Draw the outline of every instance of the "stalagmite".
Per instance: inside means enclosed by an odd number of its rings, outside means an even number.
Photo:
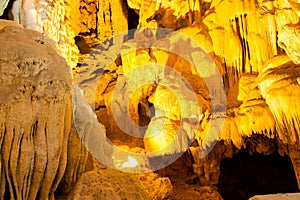
[[[2,114],[0,119],[1,133],[1,175],[1,188],[0,195],[2,199],[10,196],[11,199],[54,199],[54,193],[64,173],[67,160],[67,144],[72,122],[71,121],[72,114],[71,105],[71,77],[69,68],[63,58],[57,55],[49,39],[34,31],[26,30],[17,26],[8,26],[0,29],[1,50],[0,54],[1,104],[0,109]]]

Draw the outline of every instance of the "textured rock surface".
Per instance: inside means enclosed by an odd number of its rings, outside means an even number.
[[[286,56],[280,56],[282,57],[277,57],[271,60],[267,63],[265,68],[259,77],[261,92],[274,116],[276,120],[276,128],[279,138],[285,143],[290,144],[294,144],[299,142],[299,133],[300,129],[299,124],[299,94],[300,86],[296,79],[300,76],[300,66],[295,64]]]
[[[171,45],[176,39],[167,34],[143,31],[137,31],[134,38],[142,43],[138,44],[129,40],[119,50],[107,48],[101,51],[97,48],[94,56],[88,57],[81,71],[79,84],[86,93],[86,97],[92,105],[95,99],[95,106],[99,108],[98,117],[108,128],[108,136],[120,138],[119,142],[125,141],[129,138],[119,136],[122,131],[117,128],[117,124],[111,120],[114,112],[120,116],[130,115],[136,124],[140,124],[142,119],[149,124],[149,128],[145,131],[146,136],[158,132],[163,133],[144,140],[143,145],[136,143],[137,146],[145,147],[146,151],[154,151],[176,138],[177,146],[166,151],[171,152],[177,152],[188,140],[187,136],[196,134],[196,143],[190,149],[194,159],[193,168],[200,180],[200,185],[217,184],[219,180],[221,160],[233,157],[240,151],[246,148],[252,153],[270,155],[277,151],[282,155],[287,154],[292,161],[299,182],[299,168],[300,164],[299,153],[299,118],[298,113],[300,105],[298,100],[299,88],[299,33],[299,3],[295,1],[231,1],[227,0],[219,1],[215,0],[209,1],[142,1],[129,0],[127,5],[139,15],[139,27],[166,27],[187,35],[199,43],[215,62],[223,78],[227,96],[227,113],[217,113],[227,117],[222,130],[213,129],[209,132],[209,127],[213,120],[219,120],[211,115],[211,95],[207,89],[203,80],[188,62],[177,55],[151,47],[159,44],[171,51],[177,48]],[[169,74],[169,70],[138,70],[138,66],[152,63],[166,65],[178,71],[191,85],[199,103],[199,115],[197,119],[201,125],[196,129],[187,124],[182,130],[178,124],[188,107],[184,109],[183,113],[174,94],[164,87],[154,84],[145,85],[137,90],[130,88],[130,81],[121,82],[123,86],[114,100],[121,105],[124,100],[129,101],[129,111],[125,111],[122,106],[115,110],[111,110],[111,99],[117,83],[133,71],[141,75],[134,80],[138,82],[147,74],[154,80],[164,79]],[[199,153],[206,147],[214,143],[216,134],[219,134],[218,140],[220,141],[210,154],[203,158],[199,158]],[[142,130],[127,129],[131,133],[136,131],[138,136],[144,135]],[[98,71],[97,59],[106,60],[99,65],[102,71]],[[174,81],[174,88],[181,87],[178,81]],[[98,87],[96,96],[88,96]],[[130,100],[122,98],[127,94],[132,94]],[[100,82],[96,86],[96,81],[101,73]],[[151,109],[155,109],[155,114],[150,117]],[[214,73],[209,70],[203,76]],[[120,51],[122,56],[116,60]],[[183,54],[187,48],[180,50]],[[170,138],[167,133],[173,133]],[[194,58],[200,58],[198,54]]]
[[[25,28],[38,31],[45,34],[55,42],[59,54],[63,56],[71,67],[75,67],[77,65],[78,55],[78,49],[75,43],[74,38],[78,32],[78,23],[75,17],[79,15],[79,1],[75,0],[46,1],[42,0],[37,1],[25,0],[18,0],[13,3],[11,11],[10,10],[11,15],[9,15],[11,19],[24,26]]]
[[[80,22],[79,26],[80,30],[80,34],[90,36],[101,41],[108,39],[114,35],[122,32],[127,31],[128,26],[127,19],[127,12],[128,6],[127,8],[126,2],[114,0],[114,1],[97,0],[93,1],[89,0],[85,0],[80,2]]]
[[[114,171],[109,169],[85,172],[76,183],[73,189],[67,199],[80,199],[84,200],[105,199],[148,199],[148,196],[141,185],[137,176],[133,174],[133,175],[126,174],[118,171]]]
[[[2,114],[0,119],[1,133],[1,198],[22,199],[54,199],[54,193],[58,185],[64,174],[67,161],[67,146],[72,122],[71,97],[71,77],[69,68],[64,59],[57,54],[51,43],[48,39],[37,32],[28,30],[15,26],[8,26],[0,29],[0,71],[1,104],[0,109]]]

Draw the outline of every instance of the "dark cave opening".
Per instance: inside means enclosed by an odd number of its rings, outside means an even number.
[[[256,153],[251,156],[247,150],[243,149],[236,155],[232,158],[227,158],[221,161],[219,183],[218,187],[224,200],[246,200],[255,195],[299,192],[295,173],[290,158],[286,156],[282,157],[277,153],[267,156]]]
[[[136,11],[137,10],[132,9],[128,7],[128,19],[127,17],[128,23],[128,30],[135,29],[137,29],[139,22],[139,16]],[[128,39],[133,39],[134,37],[134,32],[136,31],[129,31],[128,34]]]

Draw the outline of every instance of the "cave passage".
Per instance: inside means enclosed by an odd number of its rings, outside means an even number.
[[[227,158],[221,161],[221,173],[219,179],[219,183],[218,187],[224,200],[246,200],[255,195],[299,192],[295,173],[291,162],[288,156],[282,157],[277,153],[267,156],[260,154],[256,154],[250,155],[247,150],[243,149],[236,155],[232,158]]]

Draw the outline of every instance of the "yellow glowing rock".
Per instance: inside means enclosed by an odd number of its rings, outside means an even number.
[[[156,154],[154,155],[165,155],[184,152],[188,149],[188,139],[186,133],[181,129],[177,121],[172,120],[167,118],[160,117],[158,118],[152,118],[152,119],[146,132],[145,135],[144,141],[145,147],[146,152],[152,152]]]
[[[206,52],[207,53],[213,52],[213,45],[212,40],[209,34],[208,35],[208,30],[205,30],[205,28],[204,24],[196,24],[185,28],[179,29],[178,32],[186,35],[186,36],[191,38],[197,42]]]
[[[234,119],[233,122],[232,120],[229,126],[230,127],[229,131],[230,129],[230,139],[235,146],[236,147],[240,150],[243,144],[243,140],[241,135],[238,130],[238,123],[237,125]]]
[[[79,3],[75,0],[66,1],[46,2],[45,3],[38,12],[42,19],[42,32],[44,33],[53,40],[57,43],[57,47],[59,54],[63,56],[66,60],[68,64],[71,68],[76,67],[78,59],[77,55],[79,52],[74,40],[75,34],[79,31],[75,27],[77,22],[73,16],[78,15],[78,12],[75,11],[79,9]],[[47,15],[43,14],[46,11]]]
[[[257,80],[256,82],[257,76],[255,75],[244,75],[240,78],[239,82],[238,95],[238,100],[243,101],[247,101],[253,99],[261,99],[260,89],[259,91]]]
[[[169,88],[162,86],[158,85],[158,86],[152,99],[153,103],[155,106],[155,115],[158,117],[168,117],[169,119],[176,120],[180,120],[181,118],[181,108],[180,103],[174,93],[176,91],[172,91],[171,88]]]
[[[201,4],[197,1],[191,1],[187,2],[182,0],[169,1],[157,0],[142,0],[144,1],[129,0],[128,3],[129,7],[139,11],[140,18],[139,21],[139,27],[148,27],[148,21],[155,17],[159,25],[165,27],[165,28],[178,29],[181,27],[186,27],[187,25],[192,23],[193,13],[195,16],[199,16],[201,11]],[[157,12],[161,13],[156,16]],[[180,19],[183,22],[179,22]]]
[[[300,37],[300,29],[299,31],[300,26],[298,25],[289,25],[282,27],[282,28],[278,35],[278,42],[279,46],[285,50],[288,56],[292,59],[294,63],[300,64],[300,41],[299,43]]]
[[[297,79],[300,75],[300,69],[299,65],[294,65],[288,57],[281,56],[281,57],[272,59],[267,63],[263,73],[260,74],[259,78],[260,84],[260,88],[262,92],[263,97],[265,98],[268,105],[276,120],[276,129],[278,133],[280,139],[285,143],[293,144],[299,141],[299,134],[300,130],[299,121],[299,113],[300,103],[299,99],[300,95],[300,86],[297,81]]]
[[[213,1],[211,5],[211,9],[214,9],[214,12],[207,12],[203,19],[204,24],[207,26],[213,43],[214,52],[222,58],[224,58],[227,69],[233,67],[232,73],[227,70],[227,76],[232,76],[228,79],[235,80],[234,76],[239,76],[240,74],[247,73],[259,72],[266,61],[277,54],[276,33],[276,26],[275,17],[272,13],[274,12],[274,7],[273,3],[263,3],[252,1],[226,1]],[[234,84],[234,81],[229,81],[229,85]],[[268,22],[268,26],[265,25],[266,21]]]
[[[245,136],[250,137],[254,134],[262,134],[266,136],[267,137],[274,138],[275,120],[270,110],[266,104],[263,100],[250,100],[241,105],[235,119],[236,121],[238,132],[241,136]]]
[[[96,13],[97,17],[97,23],[95,22],[96,26],[92,28],[97,29],[97,38],[102,42],[112,37],[113,35],[121,33],[128,30],[127,16],[123,13],[127,12],[124,7],[123,2],[117,0],[109,1],[103,0],[99,0],[97,5],[97,9],[100,10]],[[81,22],[84,23],[84,21]]]

